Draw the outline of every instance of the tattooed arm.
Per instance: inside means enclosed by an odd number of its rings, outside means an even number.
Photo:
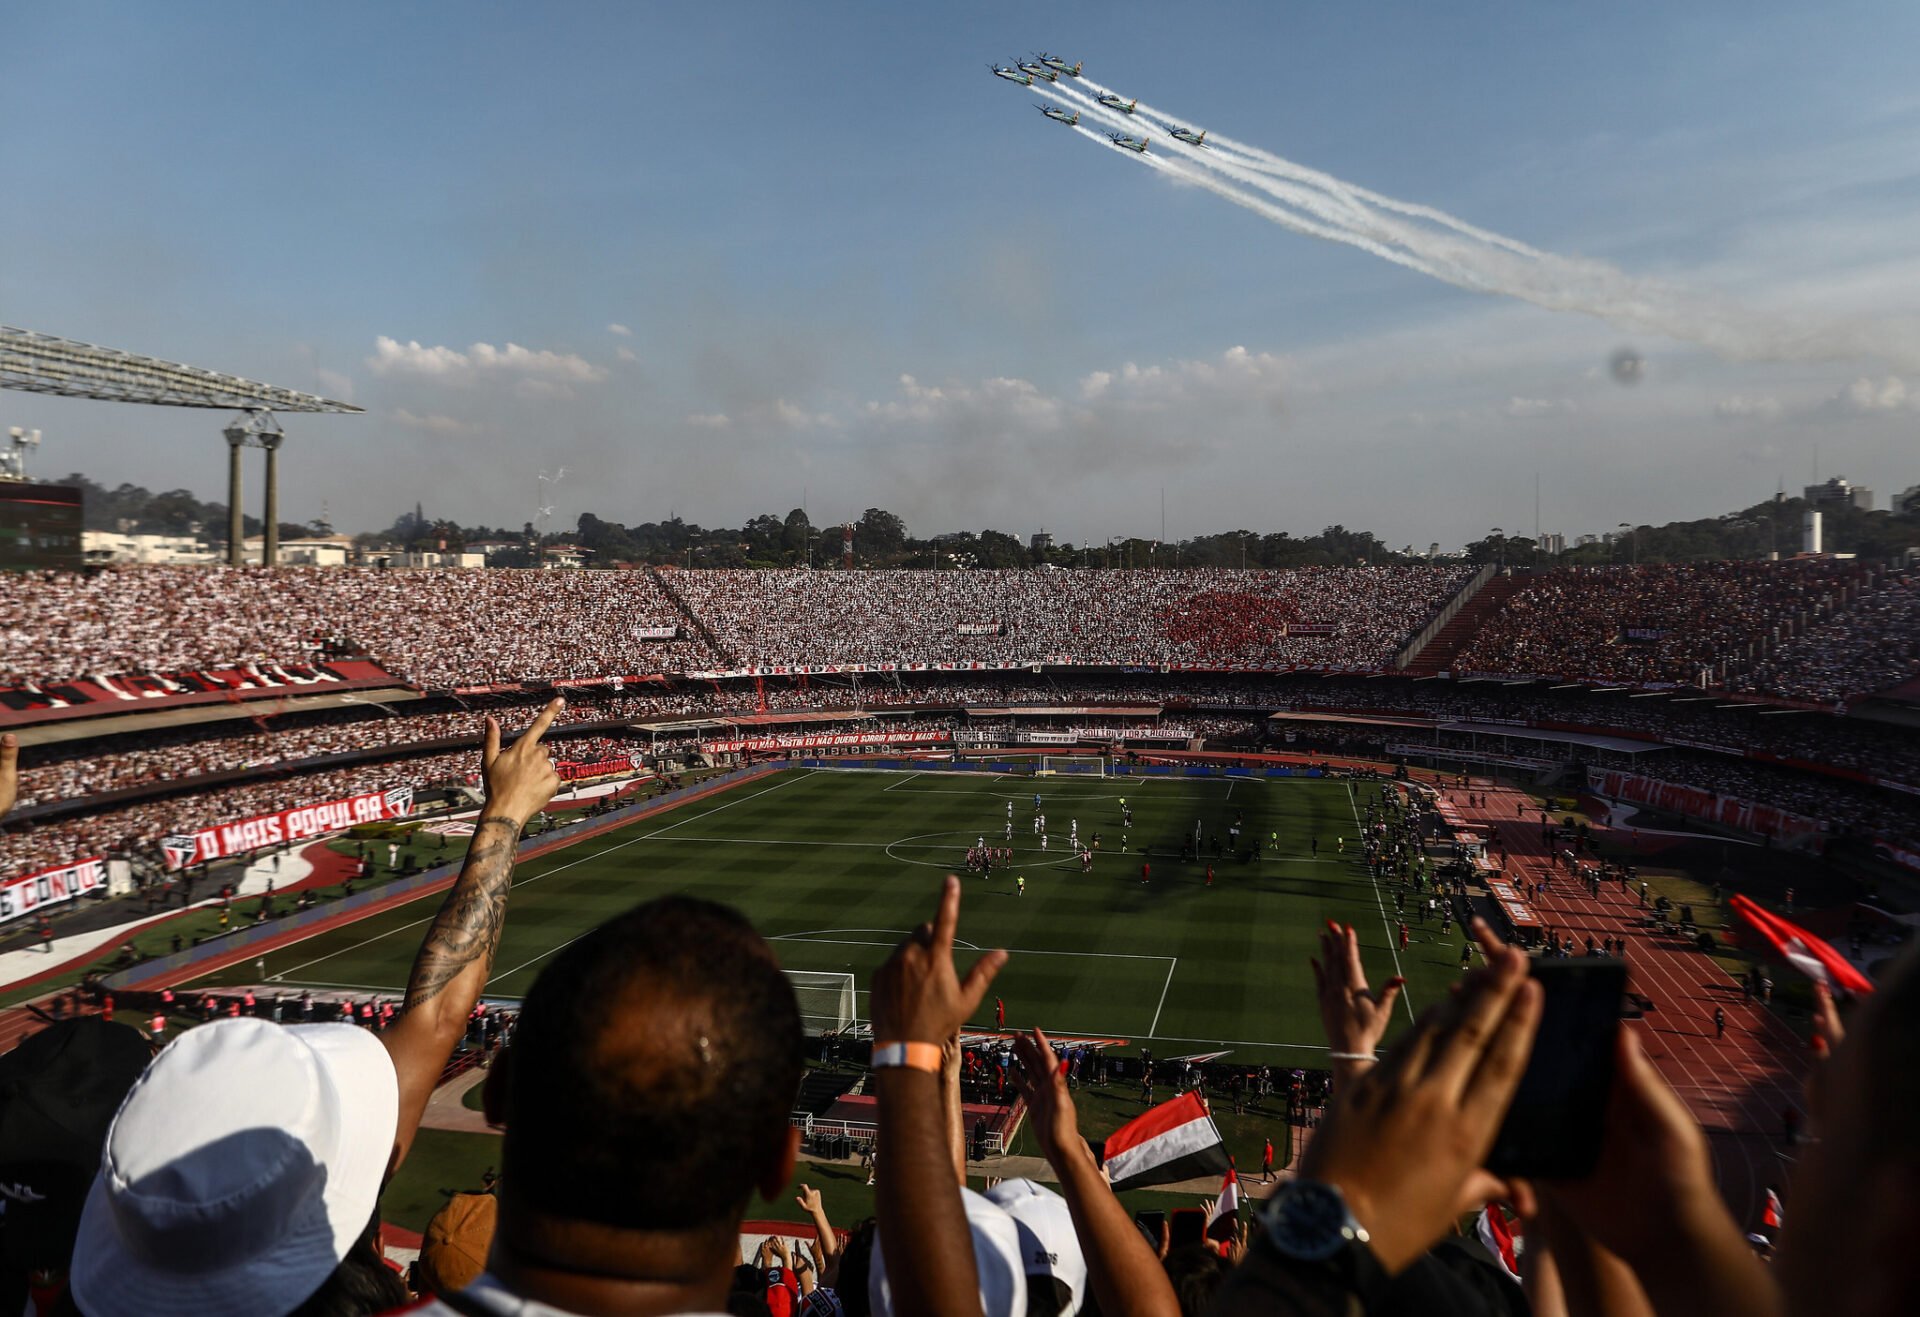
[[[399,1078],[399,1116],[389,1174],[403,1161],[448,1058],[464,1033],[469,1016],[489,977],[503,924],[520,833],[527,820],[547,804],[558,785],[558,777],[540,740],[565,703],[555,698],[511,747],[501,750],[499,722],[488,717],[482,761],[486,795],[462,870],[430,927],[414,962],[401,1015],[382,1037]]]

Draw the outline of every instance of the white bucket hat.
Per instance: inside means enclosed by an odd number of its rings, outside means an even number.
[[[159,1053],[115,1116],[81,1222],[71,1276],[73,1297],[90,1317],[280,1317],[303,1303],[332,1273],[371,1220],[398,1123],[398,1084],[390,1057],[376,1037],[352,1025],[287,1026],[236,1017],[192,1029]]]

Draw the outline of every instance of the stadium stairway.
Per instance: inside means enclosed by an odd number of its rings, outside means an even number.
[[[1454,656],[1480,628],[1524,583],[1520,576],[1500,574],[1491,577],[1466,605],[1436,633],[1404,669],[1402,675],[1415,678],[1430,677],[1450,670]]]
[[[864,1076],[860,1071],[844,1071],[813,1068],[806,1071],[792,1108],[795,1113],[809,1113],[818,1117],[831,1109],[838,1099],[854,1088]]]
[[[677,589],[671,579],[671,573],[663,573],[657,568],[649,566],[646,571],[665,597],[672,603],[684,618],[691,629],[726,666],[740,667],[740,658],[720,644],[717,638]]]

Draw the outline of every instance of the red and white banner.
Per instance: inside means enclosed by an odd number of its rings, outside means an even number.
[[[106,882],[106,865],[102,857],[91,857],[69,865],[50,869],[8,880],[0,885],[0,923],[70,901],[104,886]]]
[[[359,824],[404,818],[412,812],[413,790],[409,786],[358,795],[315,805],[299,807],[194,832],[168,835],[162,841],[167,867],[175,870],[260,848],[308,840]]]
[[[643,757],[636,753],[594,761],[580,761],[562,760],[555,763],[556,772],[562,781],[570,781],[629,772],[642,767]]]
[[[857,746],[880,746],[949,743],[953,734],[947,730],[917,731],[908,731],[805,734],[703,742],[701,749],[707,753],[728,753],[746,751],[769,751]]]
[[[1733,797],[1720,797],[1711,791],[1610,770],[1589,769],[1589,786],[1601,795],[1723,825],[1754,834],[1785,840],[1821,835],[1826,826],[1818,820],[1796,815],[1772,806],[1758,804]]]

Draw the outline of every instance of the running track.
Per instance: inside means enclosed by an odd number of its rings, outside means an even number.
[[[1627,938],[1630,986],[1658,1007],[1639,1023],[1649,1057],[1707,1132],[1720,1190],[1744,1229],[1754,1229],[1765,1187],[1786,1185],[1793,1158],[1782,1137],[1785,1111],[1798,1112],[1805,1128],[1804,1084],[1809,1067],[1806,1045],[1773,1011],[1744,999],[1739,983],[1685,940],[1640,927],[1637,888],[1626,892],[1617,881],[1602,884],[1597,900],[1579,879],[1555,868],[1541,836],[1539,801],[1518,791],[1475,783],[1470,789],[1447,788],[1444,796],[1465,816],[1483,825],[1499,825],[1509,879],[1534,882],[1551,871],[1552,891],[1536,896],[1531,907],[1561,937],[1571,933],[1582,950],[1587,936]],[[1712,1015],[1717,1005],[1726,1011],[1726,1034],[1716,1038]],[[1478,807],[1467,804],[1470,792],[1486,802]]]

